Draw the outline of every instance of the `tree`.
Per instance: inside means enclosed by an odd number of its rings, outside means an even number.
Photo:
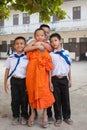
[[[8,18],[10,14],[10,10],[9,6],[13,6],[11,7],[15,10],[18,10],[23,12],[24,11],[29,12],[27,13],[32,14],[38,12],[39,12],[40,16],[40,19],[45,22],[49,22],[50,20],[50,16],[54,16],[58,18],[59,19],[64,19],[66,15],[66,12],[63,10],[62,10],[60,6],[61,6],[62,3],[63,5],[63,0],[0,0],[0,19],[4,19]]]

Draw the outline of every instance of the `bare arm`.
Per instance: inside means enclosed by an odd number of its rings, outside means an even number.
[[[53,85],[51,81],[51,70],[49,73],[49,79],[50,89],[53,93]]]
[[[35,43],[35,41],[32,41],[32,42],[26,45],[24,49],[25,52],[31,51],[36,49],[36,47],[32,45],[36,44]]]
[[[9,69],[6,68],[4,78],[4,89],[7,94],[8,92],[8,88],[9,90],[7,82],[8,79]]]
[[[73,86],[72,85],[71,74],[71,67],[68,74],[69,83],[69,87]]]
[[[32,42],[27,45],[26,46],[24,49],[25,52],[36,50],[38,49],[39,50],[43,51],[44,50],[44,46],[40,43],[42,42],[36,42],[34,41]]]
[[[43,43],[42,41],[42,43],[45,48],[46,49],[50,52],[54,50],[53,49],[49,43]]]

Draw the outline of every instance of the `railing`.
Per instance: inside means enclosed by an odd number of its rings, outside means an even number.
[[[67,21],[63,20],[50,23],[49,24],[52,31],[67,31],[71,30],[69,31],[76,30],[87,30],[87,19],[83,20],[69,20]],[[35,23],[37,24],[30,24],[22,25],[14,26],[10,26],[0,27],[0,35],[8,34],[12,34],[27,33],[31,33],[35,31],[35,29],[37,29],[40,25],[40,23]]]
[[[67,31],[80,30],[87,30],[87,19],[83,20],[69,20],[67,21],[63,20],[55,22],[54,22],[51,24],[52,28],[50,28],[54,31]]]

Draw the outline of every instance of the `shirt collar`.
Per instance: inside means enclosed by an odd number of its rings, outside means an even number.
[[[54,49],[54,53],[55,52],[59,51],[64,50],[63,48],[60,50]]]
[[[25,54],[25,52],[23,52],[20,54],[19,54],[15,51],[13,54],[21,55],[21,54]]]

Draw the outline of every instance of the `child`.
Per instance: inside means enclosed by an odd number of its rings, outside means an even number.
[[[14,41],[14,47],[15,51],[14,54],[11,55],[7,58],[6,63],[6,67],[4,79],[4,89],[6,93],[8,92],[8,88],[7,81],[9,77],[11,77],[10,81],[11,87],[11,106],[13,117],[13,119],[12,124],[15,125],[19,123],[19,122],[20,120],[21,121],[21,124],[24,125],[27,123],[28,113],[27,111],[28,107],[28,101],[26,89],[26,80],[25,82],[26,74],[26,69],[28,61],[27,57],[26,57],[24,52],[24,48],[26,44],[26,41],[24,37],[18,36],[20,37],[17,37]],[[21,116],[21,120],[20,119],[20,115]]]
[[[71,87],[71,68],[70,70],[71,62],[69,56],[69,54],[67,50],[62,49],[61,42],[61,36],[57,33],[55,33],[50,36],[50,43],[53,48],[54,48],[54,52],[51,52],[50,54],[52,58],[54,70],[53,68],[52,73],[52,81],[54,89],[54,95],[55,99],[54,108],[54,115],[56,120],[54,124],[56,125],[54,126],[60,126],[60,125],[62,122],[62,115],[64,120],[67,124],[72,124],[72,120],[70,119],[71,113],[70,107],[69,94],[69,87]]]
[[[44,46],[50,53],[52,51],[52,47],[50,45],[50,39],[49,41],[50,33],[50,26],[46,24],[43,24],[39,27],[45,31],[46,39],[46,44]],[[52,107],[51,105],[48,109],[47,107],[47,112],[49,124],[50,123],[54,122],[53,121],[53,119],[52,114],[53,116],[52,111]],[[28,51],[31,45],[29,45],[35,42],[35,39],[30,39],[28,42],[28,43],[24,50],[27,51]],[[35,119],[37,119],[38,114],[36,109],[35,112],[35,116],[36,114]],[[29,106],[29,115],[31,115],[31,109]]]
[[[50,26],[46,24],[43,24],[39,27],[41,28],[45,31],[46,37],[46,41],[50,46],[50,39],[49,41],[50,35]],[[52,106],[51,106],[47,108],[47,112],[49,124],[53,123],[53,117]],[[48,47],[50,48],[46,48],[49,52],[53,51],[52,47]]]
[[[47,44],[51,42],[49,41],[50,31],[50,27],[48,25],[44,24],[43,24],[39,27],[45,31],[46,38],[45,36],[46,41],[46,45],[45,43],[44,46],[49,52],[52,51],[52,46],[51,48],[50,44]],[[30,39],[27,43],[27,44],[24,50],[27,52],[29,50],[30,46],[31,43],[35,43],[35,39]]]
[[[42,24],[40,27],[41,28],[45,31],[46,38],[46,42],[49,43],[50,43],[49,36],[50,38],[50,26],[46,24]]]
[[[52,70],[52,63],[51,58],[48,51],[45,49],[44,44],[47,44],[43,41],[46,41],[45,37],[45,33],[43,29],[38,28],[35,32],[34,35],[34,36],[36,43],[31,43],[30,46],[29,52],[27,52],[27,56],[29,60],[29,63],[27,68],[26,79],[26,84],[28,93],[29,103],[31,107],[31,115],[28,121],[28,125],[31,126],[33,125],[35,116],[35,112],[34,110],[35,108],[40,110],[43,109],[42,120],[42,125],[43,127],[47,127],[48,125],[47,112],[47,108],[53,104],[55,100],[53,95],[51,91],[50,92],[51,86],[51,80],[50,76],[49,71]]]

